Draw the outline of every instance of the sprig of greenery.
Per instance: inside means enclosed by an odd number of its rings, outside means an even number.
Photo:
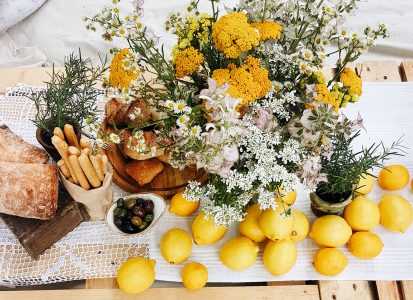
[[[350,192],[354,192],[355,187],[359,180],[362,174],[369,174],[373,168],[384,168],[384,162],[388,160],[393,155],[405,155],[405,148],[402,144],[401,138],[391,144],[391,146],[386,148],[382,142],[373,144],[366,148],[363,147],[360,151],[354,152],[352,148],[352,143],[360,134],[360,130],[346,139],[345,135],[341,133],[336,135],[333,141],[333,152],[331,158],[324,157],[322,160],[322,171],[327,177],[327,181],[319,184],[317,192],[322,195],[343,195]]]
[[[54,64],[53,66],[50,81],[46,82],[46,89],[38,92],[34,92],[28,97],[34,102],[37,113],[33,122],[47,134],[51,136],[55,127],[63,128],[66,123],[74,125],[78,123],[81,127],[83,121],[88,115],[96,110],[96,98],[99,93],[95,87],[102,74],[106,71],[107,58],[101,60],[100,67],[94,68],[89,57],[83,60],[80,50],[78,56],[73,53],[66,57],[64,63],[64,72],[56,71]]]

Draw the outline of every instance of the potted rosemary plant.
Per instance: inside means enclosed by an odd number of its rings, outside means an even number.
[[[322,157],[322,172],[326,175],[326,180],[318,184],[316,191],[310,194],[311,203],[311,207],[314,213],[318,216],[329,214],[340,214],[343,210],[352,200],[361,176],[365,174],[373,175],[369,173],[374,168],[384,168],[383,162],[387,160],[393,155],[403,155],[403,147],[400,139],[386,149],[382,143],[374,144],[367,148],[363,148],[359,151],[354,151],[352,147],[352,142],[360,135],[359,131],[346,138],[343,133],[338,134],[334,137],[332,145],[332,153],[330,158],[326,157]]]
[[[36,138],[53,159],[58,160],[60,156],[52,144],[51,139],[53,132],[56,127],[63,128],[65,124],[72,124],[79,139],[80,137],[83,120],[92,112],[96,111],[96,98],[99,93],[95,86],[102,74],[106,69],[106,62],[103,61],[100,68],[93,68],[90,58],[83,59],[79,49],[79,56],[72,53],[64,60],[64,70],[60,71],[56,71],[53,65],[50,81],[46,82],[46,88],[38,92],[34,92],[28,97],[34,102],[36,109],[36,115],[33,121],[37,125]]]

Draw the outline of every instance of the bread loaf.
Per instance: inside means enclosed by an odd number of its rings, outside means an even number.
[[[0,213],[4,213],[22,217],[48,220],[53,218],[56,212],[58,200],[58,182],[57,171],[54,166],[46,164],[33,164],[6,162],[0,162]]]
[[[143,99],[137,99],[130,104],[126,113],[125,124],[127,125],[131,125],[135,127],[138,127],[143,125],[151,121],[151,113]]]
[[[159,174],[163,169],[163,165],[160,161],[155,158],[150,158],[150,159],[138,161],[136,160],[131,162],[126,165],[126,172],[135,180],[142,186],[152,181],[158,173]]]
[[[45,151],[26,142],[21,138],[15,134],[5,125],[0,125],[0,162],[7,162],[30,163],[38,163],[43,164],[47,162],[49,158]]]

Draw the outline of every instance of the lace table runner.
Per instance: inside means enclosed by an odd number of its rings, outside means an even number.
[[[118,266],[131,256],[149,256],[148,249],[149,239],[148,235],[141,237],[123,237],[111,231],[104,221],[96,222],[84,222],[77,228],[59,241],[49,249],[36,261],[32,259],[4,223],[0,219],[0,285],[11,286],[31,285],[48,283],[52,283],[91,278],[100,278],[115,277]],[[29,93],[31,88],[38,89],[24,84],[19,84],[15,87],[8,90],[4,96],[0,96],[0,123],[5,123],[15,133],[31,144],[41,147],[35,137],[36,126],[30,121],[34,118],[35,110],[33,103],[25,96]],[[114,184],[113,190],[114,199],[127,194]],[[98,97],[99,111],[103,114],[104,101],[103,97]]]

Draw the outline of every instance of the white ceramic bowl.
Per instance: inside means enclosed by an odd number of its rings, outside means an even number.
[[[153,209],[154,216],[153,220],[146,229],[140,232],[136,233],[126,233],[120,230],[114,223],[114,210],[117,206],[116,200],[108,209],[106,216],[106,222],[111,229],[116,232],[122,235],[129,236],[137,236],[142,235],[147,233],[157,224],[159,220],[165,212],[167,207],[164,199],[160,196],[155,194],[149,193],[140,193],[138,194],[134,194],[123,197],[125,201],[132,198],[140,198],[146,200],[152,200],[154,204],[154,211]]]

